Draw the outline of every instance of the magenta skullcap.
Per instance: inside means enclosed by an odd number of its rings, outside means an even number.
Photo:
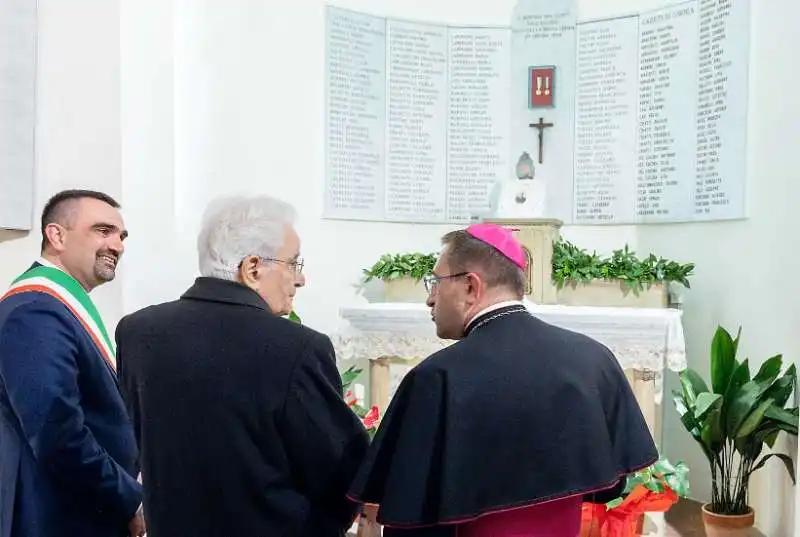
[[[519,241],[515,238],[511,230],[498,225],[487,223],[469,225],[466,231],[471,235],[481,241],[492,246],[518,266],[524,270],[527,266],[527,259],[522,246]]]

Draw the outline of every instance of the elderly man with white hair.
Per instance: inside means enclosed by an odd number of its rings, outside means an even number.
[[[369,439],[362,424],[344,402],[332,344],[327,336],[282,317],[291,311],[294,292],[305,284],[299,238],[294,228],[295,212],[288,204],[268,197],[226,198],[209,206],[197,243],[201,276],[178,300],[146,308],[122,319],[117,330],[120,383],[141,451],[145,514],[149,537],[249,536],[314,537],[342,536],[351,524],[358,508],[344,496],[367,448]]]

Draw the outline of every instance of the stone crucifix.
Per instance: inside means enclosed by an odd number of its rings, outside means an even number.
[[[550,127],[554,126],[554,123],[545,123],[543,118],[541,116],[538,123],[533,123],[529,124],[529,127],[538,129],[538,162],[539,164],[543,163],[543,135],[544,129]]]

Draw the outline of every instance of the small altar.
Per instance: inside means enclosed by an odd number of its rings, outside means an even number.
[[[604,344],[613,352],[627,376],[653,435],[660,446],[660,407],[662,399],[664,374],[667,370],[678,372],[686,367],[685,345],[680,310],[666,308],[593,307],[585,306],[541,305],[526,301],[526,305],[531,313],[545,322],[584,334]],[[340,366],[347,367],[357,361],[368,364],[369,404],[377,404],[383,413],[404,375],[415,365],[436,351],[455,342],[437,338],[427,305],[411,303],[371,303],[341,309],[342,327],[332,338]]]

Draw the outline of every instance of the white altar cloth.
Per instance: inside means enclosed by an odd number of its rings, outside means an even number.
[[[589,336],[608,347],[624,369],[646,371],[653,374],[656,405],[661,403],[663,388],[663,375],[665,370],[680,371],[686,367],[685,341],[681,321],[682,311],[674,309],[659,309],[538,305],[526,301],[529,311],[545,322]],[[371,303],[365,305],[341,308],[340,315],[345,321],[340,331],[332,336],[338,359],[343,361],[375,358],[389,356],[409,360],[419,360],[452,343],[438,338],[427,305],[413,303]]]

